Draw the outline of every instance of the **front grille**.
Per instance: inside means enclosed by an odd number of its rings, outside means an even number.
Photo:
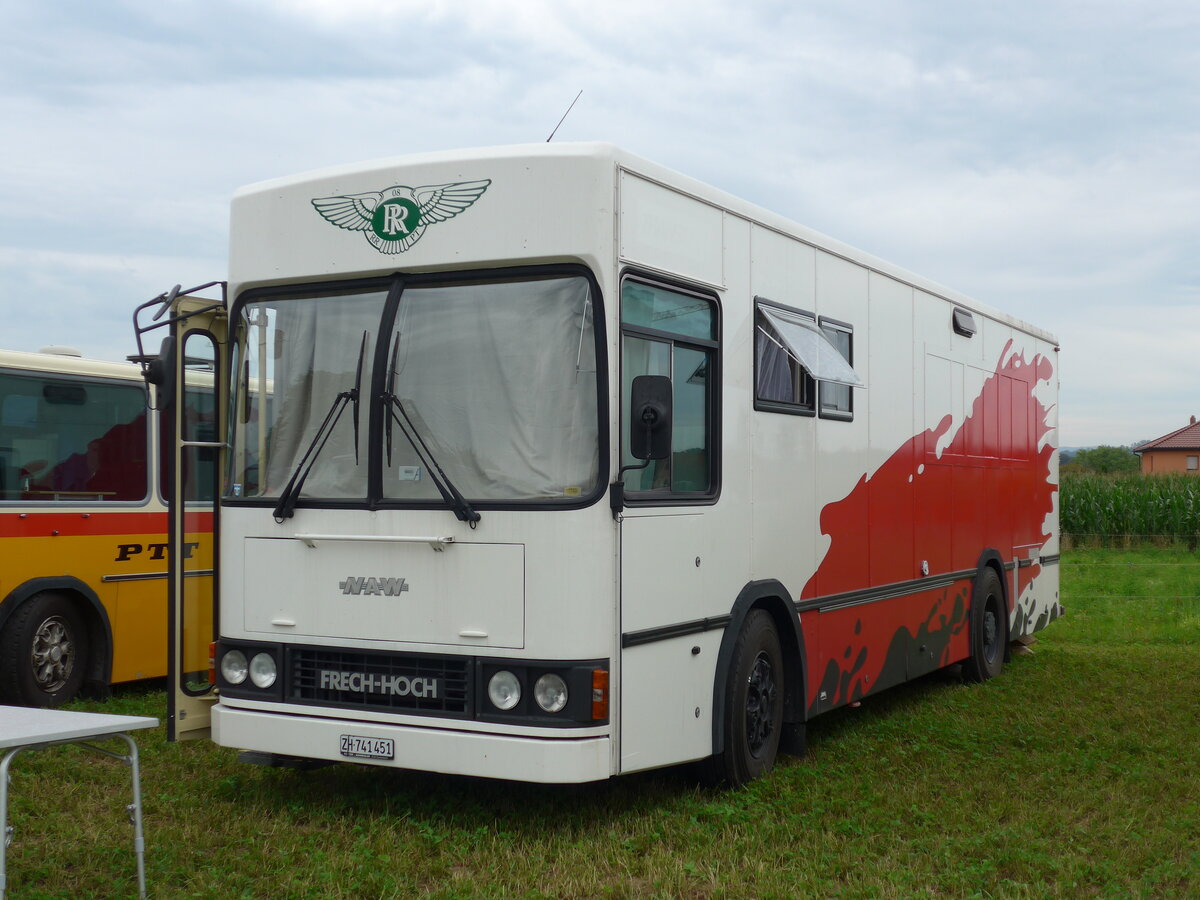
[[[348,708],[468,717],[472,715],[473,660],[468,657],[448,657],[350,650],[291,647],[287,649],[287,698],[293,702]]]

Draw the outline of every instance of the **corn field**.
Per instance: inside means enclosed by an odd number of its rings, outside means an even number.
[[[1139,474],[1110,476],[1091,474],[1064,474],[1060,487],[1060,521],[1063,538],[1069,544],[1091,544],[1111,546],[1148,541],[1158,543],[1183,542],[1194,550],[1200,542],[1200,477],[1185,475],[1144,476]]]

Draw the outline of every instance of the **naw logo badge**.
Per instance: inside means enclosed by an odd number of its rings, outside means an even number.
[[[450,219],[469,208],[486,190],[492,181],[486,180],[415,187],[397,185],[381,191],[312,199],[313,207],[329,222],[343,229],[362,232],[369,243],[382,253],[397,254],[409,249],[421,238],[428,226]]]
[[[358,577],[352,576],[339,582],[339,588],[344,595],[399,596],[402,592],[410,592],[410,587],[405,577]]]

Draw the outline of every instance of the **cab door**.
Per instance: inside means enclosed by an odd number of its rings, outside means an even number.
[[[210,651],[217,634],[218,501],[225,459],[225,370],[226,316],[223,304],[186,295],[175,300],[171,310],[171,346],[160,362],[164,374],[160,418],[168,510],[169,591],[168,596],[168,741],[210,736],[210,710],[216,698]]]
[[[621,282],[621,505],[619,512],[621,641],[620,771],[634,771],[707,756],[712,752],[713,651],[702,653],[700,644],[719,644],[719,630],[700,638],[703,620],[726,614],[740,587],[726,586],[742,566],[722,565],[717,550],[728,561],[730,540],[721,538],[722,516],[716,505],[719,489],[719,309],[713,293],[628,274]]]

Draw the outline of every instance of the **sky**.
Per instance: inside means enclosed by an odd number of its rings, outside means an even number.
[[[1053,332],[1061,343],[1060,445],[1128,445],[1174,431],[1200,412],[1200,4],[1187,0],[1011,0],[1007,3],[877,0],[833,4],[786,0],[203,0],[0,0],[0,348],[24,350],[68,344],[95,358],[120,359],[133,352],[132,308],[176,284],[188,286],[226,277],[229,198],[241,185],[312,169],[414,152],[544,141],[576,95],[583,93],[553,139],[607,141],[720,188]]]

